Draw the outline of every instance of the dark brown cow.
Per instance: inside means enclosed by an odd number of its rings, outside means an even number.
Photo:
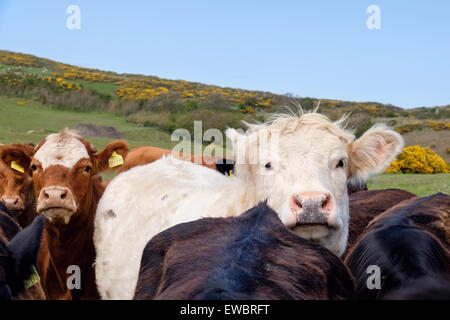
[[[210,300],[251,299],[347,299],[353,297],[354,289],[353,279],[347,269],[338,257],[325,248],[295,235],[286,228],[279,219],[277,214],[263,203],[236,218],[208,218],[178,225],[164,231],[153,238],[147,245],[144,251],[135,295],[135,299],[206,299]]]
[[[49,135],[36,149],[31,165],[37,201],[37,212],[46,217],[43,240],[38,262],[44,288],[49,299],[99,299],[95,283],[95,277],[93,265],[95,257],[93,242],[94,217],[98,202],[104,191],[99,174],[114,165],[119,164],[117,157],[125,158],[129,149],[128,145],[123,141],[111,142],[104,150],[97,154],[93,146],[71,131],[65,131],[61,133]],[[69,277],[78,274],[74,266],[79,268],[81,279],[78,287],[76,281],[68,283]]]
[[[34,152],[34,146],[30,144],[13,144],[0,146],[0,200],[14,216],[18,221],[22,228],[30,225],[36,216],[35,199],[34,194],[32,177],[29,169],[32,156]]]
[[[372,220],[361,238],[349,253],[345,262],[355,276],[357,283],[357,298],[364,299],[378,299],[417,298],[428,299],[445,298],[450,299],[450,255],[449,246],[450,224],[450,196],[440,193],[425,197],[417,197],[403,201]],[[380,288],[368,288],[368,278],[374,270],[373,266],[379,269]],[[369,267],[373,270],[368,273]],[[405,294],[409,291],[411,295]]]
[[[359,185],[349,184],[351,183],[347,184],[347,191],[348,195],[350,195],[357,192],[362,191],[367,191],[368,189],[366,184]]]
[[[42,218],[37,218],[32,225],[27,228],[22,230],[16,221],[7,213],[0,210],[0,300],[10,299],[23,300],[41,300],[45,299],[45,295],[36,272],[37,264],[37,257],[44,224]]]
[[[435,235],[443,243],[446,248],[450,250],[450,196],[443,193],[437,193],[426,197],[416,197],[403,201],[375,218],[369,223],[368,227],[373,228],[375,224],[391,217],[396,217],[400,216],[413,221],[415,225]]]
[[[359,237],[372,219],[401,202],[407,199],[415,197],[415,195],[407,191],[396,189],[388,189],[384,190],[377,190],[361,191],[350,194],[349,199],[349,210],[350,216],[348,242],[347,243],[347,248],[342,257],[344,259]]]

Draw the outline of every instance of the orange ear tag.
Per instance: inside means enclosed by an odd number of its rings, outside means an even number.
[[[25,171],[23,167],[19,165],[16,161],[12,161],[11,163],[11,167],[12,169],[21,173],[24,174]]]
[[[114,151],[113,151],[111,156],[108,160],[108,163],[110,168],[117,167],[123,165],[124,161],[122,156]]]

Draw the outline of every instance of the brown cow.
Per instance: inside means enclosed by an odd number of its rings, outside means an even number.
[[[42,300],[46,298],[37,274],[36,263],[44,224],[42,218],[38,218],[27,228],[22,230],[16,221],[7,213],[0,210],[0,300],[10,299],[21,300]]]
[[[18,221],[22,228],[30,225],[36,216],[34,191],[32,177],[29,169],[32,156],[34,152],[34,145],[28,144],[12,144],[8,145],[0,146],[0,200],[14,216]]]
[[[349,299],[353,297],[354,287],[352,276],[339,258],[326,248],[302,238],[289,231],[280,220],[277,214],[263,202],[236,218],[208,218],[177,225],[162,232],[154,237],[146,246],[143,255],[134,299],[204,299],[208,300],[299,299]]]
[[[216,165],[216,161],[223,159],[209,156],[196,155],[177,153],[170,150],[149,146],[141,146],[132,149],[128,155],[123,166],[122,166],[117,170],[117,174],[121,173],[137,166],[140,166],[148,164],[160,159],[164,156],[173,154],[176,157],[180,159],[197,163],[217,171]]]
[[[347,247],[342,257],[344,259],[371,220],[375,217],[399,203],[407,199],[415,197],[415,195],[407,191],[396,189],[388,189],[384,190],[379,190],[361,191],[350,194],[349,199],[349,207],[350,217]]]
[[[450,196],[440,193],[425,197],[416,197],[403,201],[372,220],[363,235],[350,252],[345,260],[345,264],[349,267],[356,279],[357,299],[450,299],[450,253],[449,249],[450,231]]]
[[[67,130],[61,133],[49,135],[46,139],[37,146],[31,165],[37,201],[37,212],[46,217],[43,240],[38,262],[44,288],[49,299],[99,299],[95,283],[94,264],[95,252],[92,240],[94,227],[93,222],[98,202],[103,193],[104,189],[98,174],[108,169],[113,158],[119,155],[125,158],[129,149],[127,143],[123,141],[115,141],[107,145],[105,149],[97,154],[93,146],[74,133]],[[68,277],[77,274],[77,268],[80,272],[81,278],[77,286],[77,281]]]

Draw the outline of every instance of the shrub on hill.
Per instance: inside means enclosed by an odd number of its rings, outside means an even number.
[[[425,148],[417,145],[409,146],[404,148],[402,153],[391,164],[387,171],[389,173],[421,173],[425,174],[442,173],[450,173],[450,165],[447,163],[438,155],[428,147]]]

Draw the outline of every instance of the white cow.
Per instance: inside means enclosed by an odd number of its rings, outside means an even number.
[[[116,177],[108,186],[99,204],[95,220],[94,241],[97,253],[96,268],[97,285],[102,299],[131,299],[134,294],[142,253],[147,242],[159,232],[177,224],[205,217],[217,217],[236,216],[264,200],[278,213],[283,223],[295,233],[303,237],[320,243],[339,256],[344,252],[347,240],[349,214],[347,182],[362,183],[372,174],[379,172],[386,168],[402,149],[404,141],[399,134],[383,125],[375,125],[357,140],[351,132],[342,128],[342,121],[331,122],[324,116],[314,112],[299,115],[277,115],[264,124],[250,125],[249,133],[242,134],[231,128],[225,133],[233,141],[236,161],[234,177],[228,178],[210,169],[170,157],[162,159],[151,164],[134,168]]]

